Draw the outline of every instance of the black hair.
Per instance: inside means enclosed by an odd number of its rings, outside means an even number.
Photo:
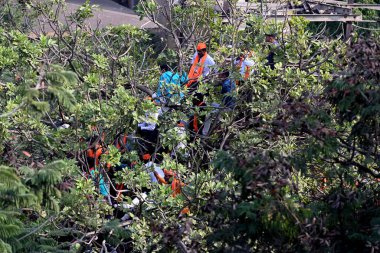
[[[231,76],[230,75],[230,74],[229,70],[224,70],[220,73],[227,77]]]
[[[170,69],[169,65],[165,63],[161,64],[160,67],[161,71],[164,70],[165,71],[169,71]]]

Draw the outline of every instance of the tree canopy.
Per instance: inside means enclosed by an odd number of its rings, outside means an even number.
[[[356,32],[347,40],[301,18],[294,18],[281,22],[266,20],[264,16],[242,13],[236,6],[236,1],[228,0],[231,12],[226,20],[215,11],[220,1],[212,0],[160,1],[152,0],[140,1],[136,11],[156,24],[157,30],[149,31],[126,25],[101,29],[86,26],[84,21],[92,16],[95,7],[88,0],[72,15],[64,16],[65,0],[32,1],[5,1],[0,3],[0,252],[331,252],[379,252],[380,242],[380,44],[378,34]],[[199,80],[197,91],[202,100],[183,85],[179,89],[185,96],[180,102],[160,104],[151,99],[161,81],[160,65],[167,64],[173,72],[181,76],[188,73],[197,42],[205,42],[216,64],[208,76]],[[137,129],[140,122],[152,122],[158,127],[158,139],[152,145],[154,152],[144,161],[141,144],[144,140]],[[249,55],[254,63],[251,76],[243,80],[234,61],[242,55]],[[173,175],[167,183],[156,183],[151,179],[156,165]],[[227,95],[233,105],[226,103],[226,95],[222,93],[222,82],[228,79],[237,87]],[[210,130],[205,134],[189,127],[191,117],[196,118],[204,129],[207,123]],[[102,150],[101,158],[92,161],[97,169],[89,167],[89,151],[96,151]],[[115,196],[104,197],[100,189],[105,185],[116,192]],[[276,44],[267,41],[268,34],[275,34]],[[270,53],[274,56],[273,68],[267,64]],[[117,148],[120,140],[129,141],[123,148]],[[158,117],[153,117],[159,108],[163,113]],[[241,22],[248,24],[241,30]]]

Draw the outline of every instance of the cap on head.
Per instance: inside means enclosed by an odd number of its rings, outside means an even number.
[[[206,44],[202,42],[198,43],[196,50],[197,49],[198,50],[202,50],[207,48]]]

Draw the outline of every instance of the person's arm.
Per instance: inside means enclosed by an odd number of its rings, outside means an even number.
[[[165,80],[163,73],[160,77],[158,84],[157,90],[156,93],[157,98],[156,101],[159,102],[160,102],[160,98],[162,97],[162,92],[161,90],[164,84]]]
[[[207,60],[208,61],[207,65],[208,63],[208,67],[209,65],[210,67],[215,65],[216,64],[214,60],[210,55]]]
[[[213,58],[212,57],[208,55],[206,60],[205,63],[203,74],[204,76],[205,77],[210,74],[212,67],[215,66],[215,62]]]

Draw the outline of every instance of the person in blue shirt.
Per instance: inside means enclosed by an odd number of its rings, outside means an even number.
[[[161,64],[160,67],[162,73],[160,77],[158,87],[156,93],[155,102],[162,104],[167,104],[170,102],[176,104],[178,104],[184,96],[184,95],[181,89],[182,84],[186,83],[188,79],[186,74],[181,76],[177,73],[173,73],[170,68],[167,64]]]
[[[274,58],[276,53],[275,54],[275,49],[279,47],[279,44],[276,38],[276,33],[268,33],[270,34],[266,34],[265,42],[272,46],[269,48],[271,49],[267,57],[267,61],[266,66],[269,66],[273,71],[275,67],[275,62]]]
[[[235,91],[236,87],[235,82],[232,81],[229,77],[229,72],[228,70],[224,70],[219,76],[221,78],[222,82],[221,84],[222,86],[221,94],[223,94],[223,102],[224,106],[231,108],[233,108],[235,104],[236,101],[232,93]]]

